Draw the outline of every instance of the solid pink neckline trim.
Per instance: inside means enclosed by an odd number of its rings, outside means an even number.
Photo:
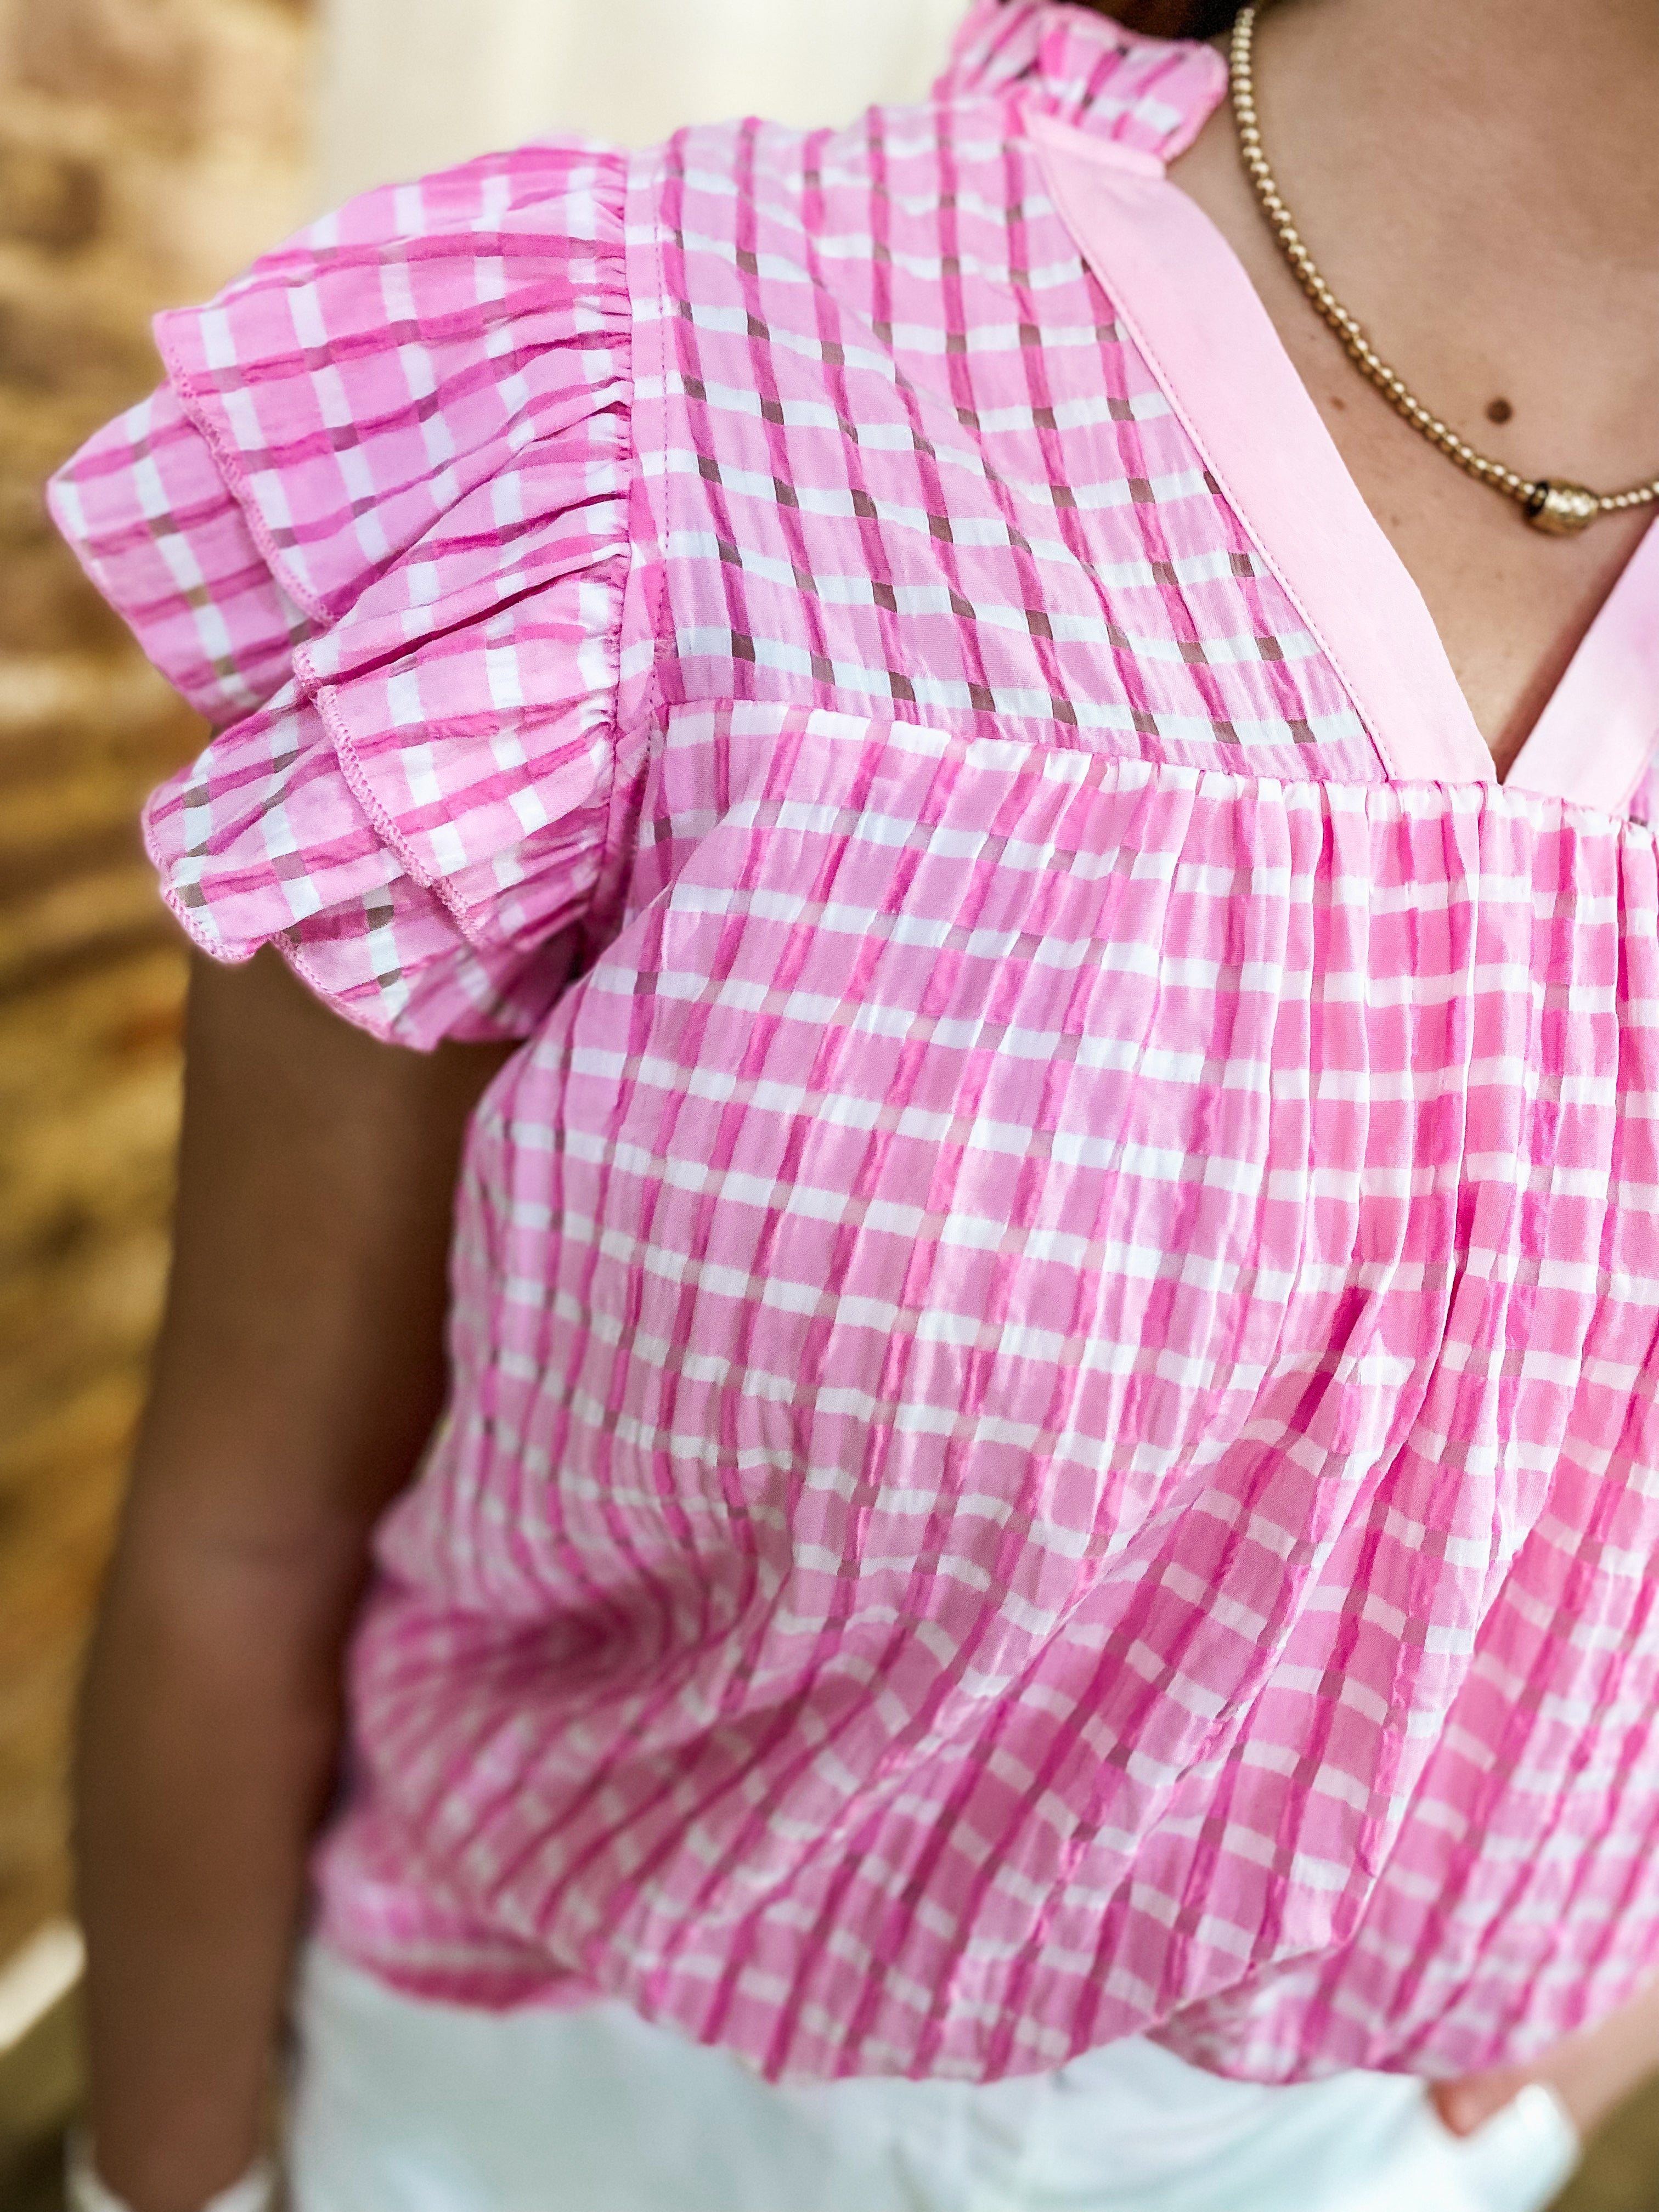
[[[1032,117],[1028,127],[1056,209],[1243,526],[1342,679],[1388,772],[1397,780],[1495,783],[1497,772],[1421,592],[1364,501],[1285,349],[1250,279],[1219,230],[1156,162],[1045,117]],[[1623,572],[1504,779],[1507,788],[1621,812],[1659,738],[1659,524],[1653,526]]]
[[[1509,772],[1505,786],[1619,813],[1625,811],[1659,739],[1659,522],[1650,526],[1601,607]]]
[[[1242,264],[1202,210],[1162,174],[1122,165],[1113,145],[1043,118],[1032,118],[1029,127],[1056,210],[1111,297],[1114,308],[1252,539],[1342,679],[1390,775],[1407,780],[1496,781],[1493,762],[1458,686],[1426,606],[1343,464]]]

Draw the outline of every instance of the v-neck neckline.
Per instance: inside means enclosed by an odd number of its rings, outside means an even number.
[[[1026,123],[1055,208],[1192,442],[1347,690],[1389,775],[1397,780],[1499,784],[1496,764],[1462,691],[1422,592],[1366,502],[1231,246],[1205,211],[1171,180],[1158,157],[1036,113]],[[1659,738],[1659,522],[1639,541],[1502,781],[1502,788],[1622,813]]]

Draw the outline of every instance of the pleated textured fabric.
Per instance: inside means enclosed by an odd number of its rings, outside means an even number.
[[[91,442],[57,483],[58,518],[162,668],[223,728],[148,817],[168,897],[200,945],[233,960],[272,941],[341,1012],[389,1039],[524,1038],[475,1119],[459,1211],[451,1404],[421,1477],[387,1518],[353,1668],[354,1783],[317,1865],[325,1940],[406,1990],[489,2006],[613,1995],[781,2076],[1016,2075],[1141,2031],[1218,2071],[1285,2081],[1353,2065],[1441,2071],[1522,2056],[1620,2000],[1659,1966],[1659,869],[1639,820],[1479,774],[1404,775],[1312,604],[1227,489],[1200,422],[1062,217],[1038,139],[1090,141],[1128,212],[1204,123],[1225,76],[1209,48],[1138,40],[1080,9],[1021,0],[975,10],[933,102],[815,135],[754,125],[692,131],[644,157],[556,142],[368,197],[269,257],[209,308],[162,319],[168,386]]]

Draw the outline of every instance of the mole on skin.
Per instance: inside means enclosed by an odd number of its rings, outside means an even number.
[[[1510,420],[1514,410],[1511,404],[1506,398],[1500,396],[1490,402],[1486,410],[1487,419],[1496,424],[1504,423]]]

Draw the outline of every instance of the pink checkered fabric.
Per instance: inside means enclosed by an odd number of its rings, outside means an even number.
[[[362,201],[268,258],[209,309],[163,319],[169,388],[94,440],[58,483],[57,514],[161,665],[225,727],[149,812],[167,895],[200,944],[232,959],[273,940],[345,1015],[389,1038],[524,1037],[475,1121],[459,1208],[452,1403],[422,1476],[387,1519],[353,1668],[354,1787],[319,1856],[324,1930],[355,1960],[409,1989],[490,2005],[611,1993],[781,2075],[1000,2075],[1146,2029],[1220,2069],[1276,2080],[1355,2063],[1440,2071],[1521,2055],[1617,2002],[1659,1965],[1659,884],[1654,835],[1632,820],[1485,783],[1401,781],[1051,205],[1024,128],[1039,112],[1154,161],[1189,142],[1220,91],[1208,49],[1137,41],[1078,9],[1017,0],[976,11],[933,101],[813,135],[752,125],[690,132],[649,156],[540,144]],[[548,947],[574,926],[584,949],[570,988]]]

